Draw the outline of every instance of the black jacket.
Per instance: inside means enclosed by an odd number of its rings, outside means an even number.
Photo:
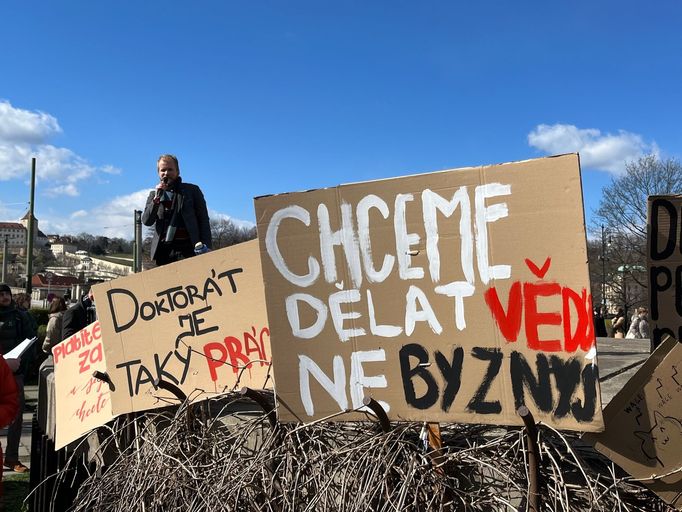
[[[89,309],[90,301],[88,301],[82,300],[68,308],[63,314],[62,321],[62,340],[64,340],[86,327],[96,319],[93,311]]]
[[[203,242],[207,247],[212,248],[212,240],[208,213],[206,204],[203,194],[198,186],[190,183],[185,183],[179,179],[174,191],[183,197],[182,206],[180,211],[184,225],[188,232],[193,247],[197,242]],[[147,226],[156,226],[151,246],[150,257],[155,260],[160,238],[164,235],[164,223],[159,222],[158,210],[160,206],[154,204],[155,191],[151,191],[147,199],[145,209],[142,215],[142,223]]]
[[[13,301],[8,307],[0,307],[0,353],[5,354],[16,346],[22,341],[27,338],[31,338],[36,335],[31,324],[28,313],[20,310]],[[21,357],[22,361],[20,366],[16,373],[19,374],[25,374],[30,358],[30,351]]]

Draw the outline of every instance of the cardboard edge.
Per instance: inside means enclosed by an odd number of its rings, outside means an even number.
[[[578,159],[578,165],[580,171],[579,154],[576,152],[566,153],[530,158],[519,160],[495,163],[479,166],[468,166],[435,170],[431,171],[415,172],[384,178],[379,178],[354,182],[349,182],[317,188],[291,191],[258,195],[253,197],[254,203],[261,199],[272,197],[284,196],[338,188],[349,186],[361,185],[376,182],[391,181],[397,178],[410,178],[420,176],[426,174],[436,174],[457,171],[464,171],[490,168],[524,163],[565,157],[575,155]]]

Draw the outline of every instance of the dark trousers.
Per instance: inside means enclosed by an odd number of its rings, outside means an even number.
[[[155,263],[159,266],[164,265],[185,259],[195,255],[193,247],[190,240],[184,240],[180,241],[174,241],[169,243],[165,242],[159,242],[159,246],[157,247]]]
[[[7,433],[7,444],[5,454],[5,463],[11,462],[14,463],[19,461],[19,446],[22,432],[23,422],[23,416],[25,400],[24,393],[24,376],[15,374],[15,378],[19,401],[19,409],[17,415],[11,424],[9,425]]]

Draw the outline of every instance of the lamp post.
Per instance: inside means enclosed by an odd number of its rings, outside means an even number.
[[[646,272],[645,268],[639,265],[630,265],[626,264],[618,267],[617,271],[621,274],[621,278],[623,301],[623,306],[625,313],[626,319],[626,323],[629,319],[628,314],[628,310],[629,298],[627,285],[626,278],[627,273],[633,274],[633,272],[640,273]],[[636,282],[636,279],[632,279]]]
[[[623,305],[624,310],[625,314],[626,326],[627,328],[627,323],[629,318],[628,313],[628,300],[626,278],[626,272],[630,270],[628,265],[623,265],[618,268],[619,273],[621,271],[622,279]]]
[[[611,239],[610,234],[607,238],[607,231],[602,223],[601,228],[601,253],[599,258],[602,264],[602,285],[601,289],[602,299],[602,306],[606,307],[606,261],[608,261],[606,254],[607,246],[611,246]]]

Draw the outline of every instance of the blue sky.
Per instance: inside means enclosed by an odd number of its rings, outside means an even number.
[[[624,162],[650,152],[679,159],[682,154],[680,2],[603,1],[543,2],[387,2],[269,1],[131,2],[79,1],[3,1],[0,42],[0,220],[16,220],[27,210],[30,156],[38,156],[36,215],[46,233],[90,233],[132,238],[132,209],[143,207],[147,191],[156,185],[155,160],[161,152],[178,154],[184,179],[203,187],[211,213],[253,223],[253,196],[451,168],[496,163],[580,150],[587,216],[598,204],[602,187],[623,170]]]

